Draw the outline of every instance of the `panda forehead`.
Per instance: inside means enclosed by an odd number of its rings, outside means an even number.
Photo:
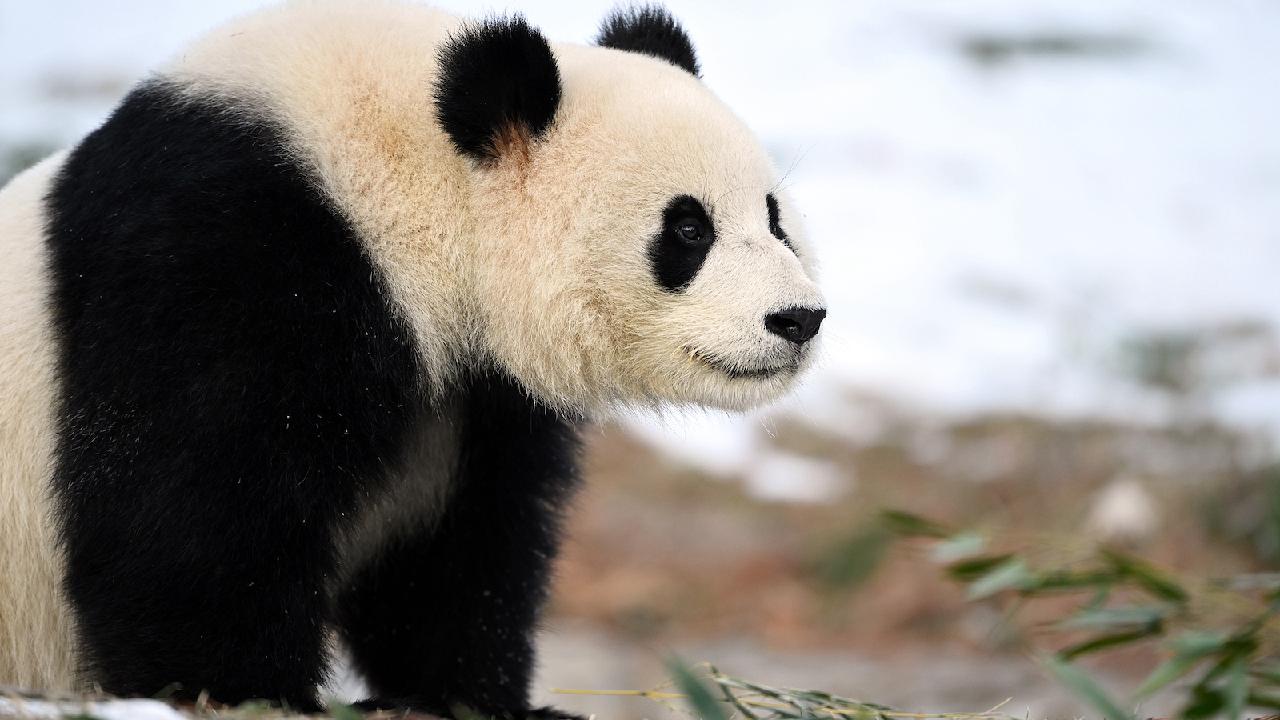
[[[566,44],[554,47],[561,67],[564,96],[561,121],[567,124],[583,123],[586,130],[610,137],[641,152],[645,159],[664,167],[675,161],[703,171],[720,170],[729,174],[754,178],[770,174],[771,168],[755,135],[701,80],[667,62],[639,54],[598,47]]]

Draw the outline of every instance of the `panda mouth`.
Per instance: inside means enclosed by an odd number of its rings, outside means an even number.
[[[789,364],[772,367],[756,369],[740,369],[717,365],[711,366],[733,379],[752,379],[759,380],[768,379],[794,370],[796,365]]]
[[[773,366],[754,368],[746,368],[733,364],[729,364],[707,355],[696,349],[685,349],[691,359],[732,379],[761,380],[769,379],[782,374],[795,371],[799,365],[798,360]]]

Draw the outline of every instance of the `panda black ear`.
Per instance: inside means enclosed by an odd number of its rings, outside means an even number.
[[[440,51],[440,74],[435,87],[435,108],[439,122],[459,151],[478,160],[493,160],[511,149],[511,143],[526,143],[541,137],[553,120],[561,99],[560,75],[554,55],[546,38],[517,14],[513,17],[490,19],[468,26],[450,38]]]
[[[645,5],[615,10],[602,22],[596,45],[645,54],[670,62],[695,76],[699,76],[699,67],[691,40],[680,25],[664,7],[657,5]]]

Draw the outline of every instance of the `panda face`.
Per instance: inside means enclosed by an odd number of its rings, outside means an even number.
[[[644,55],[592,47],[556,46],[564,98],[545,134],[520,151],[503,153],[473,166],[476,207],[504,211],[479,218],[482,331],[492,355],[538,395],[578,408],[618,401],[746,409],[785,393],[814,358],[826,305],[814,281],[812,260],[798,217],[778,184],[778,174],[755,137],[695,76]]]
[[[661,292],[657,311],[638,341],[655,361],[653,366],[679,383],[656,383],[667,398],[736,409],[747,407],[782,392],[811,361],[826,308],[783,225],[781,205],[775,192],[756,187],[754,209],[750,190],[721,194],[718,204],[686,194],[674,196],[662,210],[658,231],[648,242],[648,257],[653,278]],[[658,360],[676,350],[675,357]]]
[[[642,248],[643,263],[627,266],[640,282],[618,282],[617,305],[643,307],[645,312],[624,312],[627,355],[636,359],[625,367],[648,395],[667,401],[741,410],[775,398],[788,389],[813,359],[826,304],[812,278],[809,253],[799,224],[777,185],[777,175],[755,138],[697,82],[667,95],[672,121],[629,132],[641,158],[665,148],[678,150],[646,174],[638,162],[634,170],[648,180],[635,197],[620,199],[618,216],[627,228],[608,238],[608,252],[623,258]]]

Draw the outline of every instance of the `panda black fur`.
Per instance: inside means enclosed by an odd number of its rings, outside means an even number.
[[[29,171],[0,192],[0,242],[13,260],[2,276],[0,335],[0,496],[14,512],[0,515],[0,682],[59,688],[93,684],[122,695],[149,695],[177,684],[187,698],[204,690],[225,703],[260,697],[314,710],[335,634],[374,693],[372,705],[517,716],[557,714],[527,707],[534,635],[565,510],[576,485],[577,430],[587,415],[624,403],[747,407],[782,393],[810,360],[822,306],[793,216],[773,191],[773,172],[755,140],[700,84],[691,43],[665,10],[645,8],[608,17],[596,47],[551,44],[520,17],[463,25],[441,13],[409,5],[324,2],[269,10],[220,30],[129,94],[107,122],[72,150]]]

